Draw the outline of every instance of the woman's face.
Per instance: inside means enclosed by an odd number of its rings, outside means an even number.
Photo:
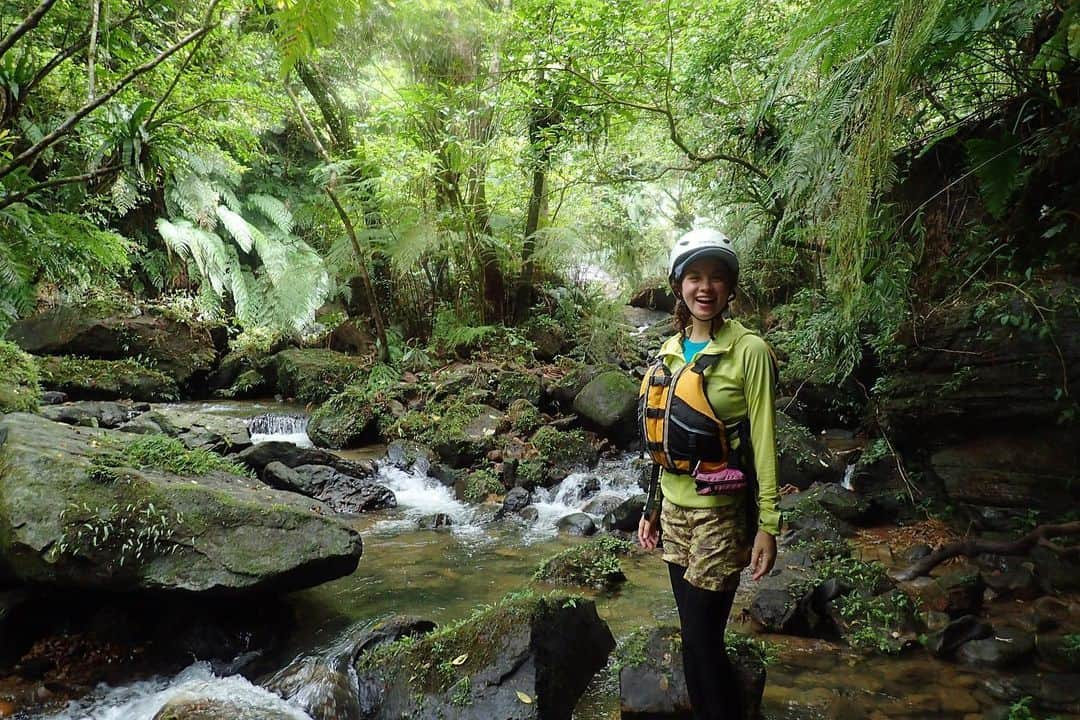
[[[711,320],[722,312],[726,306],[731,292],[730,273],[726,265],[716,258],[706,257],[693,262],[687,267],[680,284],[681,297],[693,316],[701,320]]]

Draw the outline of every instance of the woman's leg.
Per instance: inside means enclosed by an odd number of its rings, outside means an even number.
[[[726,652],[724,634],[736,591],[709,591],[691,585],[683,578],[687,568],[668,562],[669,574],[681,622],[684,672],[694,720],[742,720],[741,690]]]

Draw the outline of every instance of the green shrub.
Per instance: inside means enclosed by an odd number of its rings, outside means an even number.
[[[625,579],[618,560],[619,556],[627,554],[631,547],[629,542],[610,536],[603,536],[583,542],[578,546],[565,550],[542,562],[532,578],[536,581],[560,585],[577,585],[593,587],[603,590],[611,590]]]
[[[561,431],[549,426],[544,426],[537,430],[531,438],[531,442],[543,459],[552,464],[567,467],[577,465],[590,465],[595,457],[595,452],[582,430]]]
[[[180,440],[159,434],[140,436],[117,451],[107,451],[91,458],[92,478],[100,482],[109,480],[109,469],[128,467],[143,470],[158,470],[184,476],[201,476],[216,470],[240,476],[251,476],[251,471],[245,466],[226,459],[210,451],[202,449],[189,450]]]

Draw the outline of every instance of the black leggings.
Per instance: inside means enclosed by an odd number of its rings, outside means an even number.
[[[670,579],[681,622],[684,671],[694,720],[742,720],[741,690],[726,652],[725,631],[736,591],[709,591],[691,585],[683,578],[687,568],[668,562]]]

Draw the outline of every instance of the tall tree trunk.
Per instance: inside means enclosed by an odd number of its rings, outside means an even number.
[[[318,105],[332,140],[332,150],[336,153],[351,154],[356,147],[349,126],[349,116],[347,110],[333,93],[324,75],[315,67],[306,62],[302,61],[295,64],[298,74],[308,92]]]
[[[533,280],[535,269],[534,256],[536,248],[536,236],[543,206],[546,180],[552,149],[551,139],[543,132],[551,123],[553,112],[550,108],[538,106],[533,110],[529,128],[529,137],[533,155],[532,184],[527,213],[522,251],[522,272],[517,285],[514,306],[514,320],[517,325],[527,319],[534,295]],[[542,73],[539,79],[543,80]]]
[[[91,0],[91,14],[92,18],[91,22],[87,62],[88,70],[88,101],[93,101],[95,96],[95,70],[96,52],[101,0]]]

